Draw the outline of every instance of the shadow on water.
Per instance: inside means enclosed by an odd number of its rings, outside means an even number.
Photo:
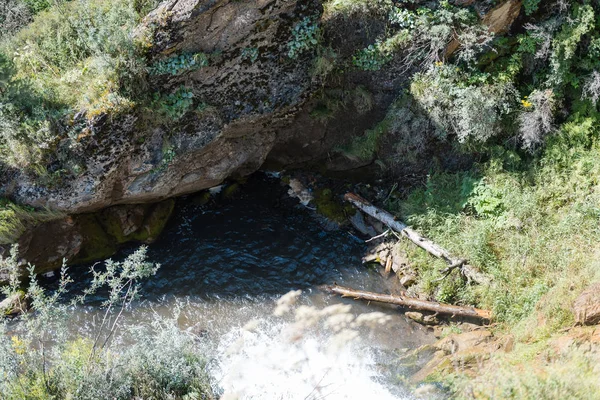
[[[275,179],[255,175],[245,184],[244,188],[230,198],[222,199],[220,195],[208,205],[196,205],[193,196],[178,199],[175,213],[158,241],[148,247],[148,260],[162,265],[157,274],[143,283],[143,297],[150,300],[170,295],[178,297],[189,296],[200,298],[271,297],[284,294],[291,290],[312,288],[322,284],[353,281],[368,289],[381,279],[376,272],[366,270],[361,264],[361,257],[365,247],[363,242],[344,230],[326,231],[312,212],[287,196],[285,188]],[[89,281],[88,267],[70,268],[70,274],[75,280],[75,293]],[[123,249],[114,259],[122,259],[137,247],[130,245]]]

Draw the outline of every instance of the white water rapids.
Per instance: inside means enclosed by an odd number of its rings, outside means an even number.
[[[231,330],[223,336],[218,346],[217,357],[218,367],[214,369],[213,373],[224,393],[223,399],[258,399],[271,400],[275,399],[306,400],[328,399],[333,400],[368,399],[388,400],[410,398],[397,393],[393,395],[389,388],[390,384],[378,369],[375,352],[360,337],[350,341],[351,333],[334,336],[312,331],[296,337],[290,331],[294,324],[284,321],[275,322],[263,320],[251,329],[237,328]]]

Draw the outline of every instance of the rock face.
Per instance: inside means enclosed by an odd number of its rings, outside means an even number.
[[[93,212],[113,205],[155,202],[215,186],[227,178],[245,176],[257,170],[268,159],[269,165],[275,168],[304,166],[324,162],[327,168],[337,170],[352,169],[372,162],[368,160],[351,160],[331,154],[332,148],[370,128],[384,117],[388,107],[406,82],[406,77],[392,66],[377,72],[360,71],[342,76],[333,88],[326,88],[313,70],[317,57],[314,46],[292,58],[289,51],[296,27],[304,21],[318,22],[322,13],[321,1],[265,0],[250,2],[234,2],[223,0],[168,0],[146,17],[136,34],[140,36],[151,34],[150,64],[163,61],[174,55],[203,53],[209,57],[209,65],[175,74],[165,73],[149,77],[149,91],[167,96],[182,88],[193,97],[193,107],[179,117],[158,118],[156,110],[141,108],[115,115],[102,115],[86,120],[84,111],[76,116],[78,123],[86,125],[76,140],[66,138],[59,143],[55,160],[48,170],[77,171],[51,185],[40,184],[39,179],[18,172],[1,186],[0,195],[12,198],[18,203],[36,207],[45,207],[70,214]],[[374,32],[358,31],[354,20],[321,21],[326,40],[344,57],[351,58],[354,51],[367,45],[381,28],[373,23]],[[352,102],[360,85],[370,105],[357,112]],[[332,102],[344,105],[330,112],[326,120],[314,117],[315,111]]]
[[[586,290],[575,300],[574,305],[575,323],[583,325],[595,325],[600,323],[600,283],[593,285]]]
[[[473,370],[479,368],[481,363],[488,358],[492,352],[497,351],[500,347],[499,343],[493,342],[491,332],[484,330],[474,330],[474,331],[450,335],[440,340],[425,350],[434,351],[433,356],[428,363],[410,378],[411,382],[416,383],[424,381],[433,374],[444,371],[450,373],[455,371],[469,375],[473,375]]]
[[[40,273],[59,268],[64,260],[69,264],[83,263],[109,257],[117,251],[118,245],[131,241],[149,243],[155,240],[163,229],[173,210],[175,202],[170,199],[156,204],[134,205],[123,205],[110,207],[98,213],[74,215],[39,225],[34,229],[29,230],[19,239],[19,255],[23,263],[27,262],[36,266],[36,272]]]
[[[75,143],[66,139],[58,146],[59,162],[75,164],[81,173],[55,185],[44,187],[24,176],[19,176],[3,187],[5,194],[13,197],[20,203],[63,211],[70,214],[95,211],[112,205],[153,202],[215,186],[228,177],[247,175],[260,167],[275,144],[277,130],[289,124],[295,107],[302,105],[308,96],[311,84],[310,71],[312,54],[308,53],[295,59],[286,56],[293,27],[309,15],[318,18],[321,12],[320,2],[269,0],[246,2],[191,0],[168,0],[148,16],[139,30],[152,32],[151,63],[163,60],[174,54],[204,53],[211,56],[208,66],[176,75],[164,74],[150,77],[151,91],[170,94],[183,86],[194,95],[194,107],[204,107],[187,112],[176,121],[171,118],[160,120],[146,110],[138,109],[124,115],[102,115],[93,119]]]

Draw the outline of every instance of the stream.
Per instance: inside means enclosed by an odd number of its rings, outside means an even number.
[[[287,189],[279,180],[256,173],[232,198],[213,200],[203,206],[194,195],[178,199],[174,214],[160,238],[148,248],[148,260],[162,264],[156,275],[142,283],[141,299],[123,314],[122,325],[147,324],[156,316],[171,317],[175,308],[180,310],[177,322],[181,328],[201,333],[211,365],[211,372],[221,392],[238,394],[242,399],[412,399],[409,389],[400,383],[407,372],[393,361],[403,352],[433,341],[434,337],[421,326],[407,320],[395,308],[362,303],[325,294],[318,289],[319,285],[332,283],[374,291],[386,291],[388,283],[379,273],[360,264],[366,247],[364,241],[345,230],[326,231],[316,214],[288,196]],[[327,322],[304,328],[302,334],[290,340],[289,330],[296,326],[293,311],[282,316],[273,315],[277,299],[293,290],[301,290],[297,304],[317,312],[336,309],[337,304],[351,305],[351,311],[332,319],[351,325],[361,315],[375,311],[385,314],[387,319],[384,325],[354,327],[353,333]],[[102,312],[99,307],[102,300],[100,294],[73,310],[71,330],[91,335]],[[88,285],[91,278],[87,268],[71,268],[69,272],[75,282],[71,290],[76,293]],[[137,247],[128,245],[113,259],[122,259]],[[353,340],[341,340],[349,334]]]

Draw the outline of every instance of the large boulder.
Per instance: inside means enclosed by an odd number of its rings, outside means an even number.
[[[64,260],[69,264],[85,263],[109,257],[116,253],[120,245],[127,242],[150,243],[157,239],[171,216],[175,202],[172,198],[155,204],[129,205],[121,205],[113,206],[99,212],[74,215],[61,218],[32,227],[25,232],[18,241],[20,262],[24,267],[27,262],[36,267],[36,274],[60,268]],[[0,282],[7,279],[0,276]]]
[[[148,77],[151,91],[168,95],[183,87],[193,96],[194,107],[179,117],[159,118],[154,110],[138,107],[130,112],[113,115],[99,115],[85,121],[85,112],[76,117],[88,124],[76,140],[66,138],[58,145],[56,162],[66,165],[77,165],[77,173],[51,185],[42,185],[37,178],[18,174],[3,186],[4,195],[13,197],[19,203],[62,211],[70,214],[95,211],[112,205],[154,202],[215,186],[228,177],[249,175],[260,167],[275,144],[277,131],[290,123],[295,109],[305,102],[310,92],[313,51],[306,51],[295,58],[288,57],[289,45],[294,27],[306,18],[317,22],[322,9],[319,1],[266,0],[247,2],[192,0],[168,0],[146,17],[137,34],[151,35],[150,65],[178,54],[205,54],[211,56],[208,66],[174,74],[166,73]]]

